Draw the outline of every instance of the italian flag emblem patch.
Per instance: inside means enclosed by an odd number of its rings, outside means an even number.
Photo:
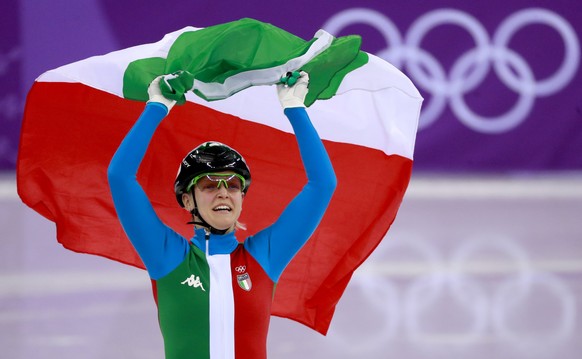
[[[239,285],[242,289],[246,291],[250,291],[252,287],[252,283],[250,277],[248,273],[243,273],[245,274],[237,275],[237,281]]]

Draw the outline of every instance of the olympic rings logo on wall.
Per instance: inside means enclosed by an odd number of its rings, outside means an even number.
[[[404,39],[395,25],[389,18],[377,11],[365,8],[352,8],[335,14],[321,27],[335,36],[348,25],[359,24],[368,25],[378,30],[390,46],[375,54],[401,69],[406,65],[407,73],[416,85],[431,95],[431,99],[421,114],[419,129],[423,129],[435,122],[446,108],[447,100],[456,118],[472,130],[483,133],[499,133],[506,132],[518,126],[529,116],[537,97],[554,95],[569,84],[578,71],[580,59],[580,45],[575,30],[564,18],[552,11],[540,8],[529,8],[518,11],[506,18],[499,26],[491,38],[479,20],[465,12],[454,9],[439,9],[428,12],[413,22]],[[563,59],[558,69],[551,75],[544,79],[536,79],[529,63],[520,54],[508,47],[509,42],[519,29],[531,24],[539,24],[546,25],[557,31],[563,42],[565,50]],[[421,42],[428,32],[439,26],[447,24],[456,25],[466,30],[474,40],[476,46],[458,58],[447,73],[437,58],[421,48]],[[497,76],[506,87],[518,94],[518,101],[503,115],[486,117],[476,113],[465,103],[464,95],[478,87],[489,73],[492,64]]]
[[[435,344],[459,343],[468,344],[480,343],[485,339],[503,343],[520,352],[526,353],[551,351],[575,335],[577,311],[576,298],[571,288],[557,275],[533,267],[532,261],[522,247],[509,237],[475,237],[463,242],[446,258],[428,241],[416,238],[407,238],[401,241],[384,241],[368,261],[354,276],[350,285],[361,298],[367,311],[374,310],[374,318],[383,318],[372,332],[367,331],[365,337],[353,338],[354,334],[335,330],[330,338],[342,346],[341,350],[361,354],[387,345],[387,341],[404,337],[420,349],[435,350]],[[523,314],[530,317],[542,314],[535,310],[541,306],[547,318],[541,319],[544,323],[543,329],[523,326]],[[408,258],[410,254],[414,254],[415,262],[401,262],[400,258]],[[454,313],[443,313],[443,305],[450,309],[455,307]],[[447,321],[456,321],[455,329],[447,328]],[[516,314],[521,311],[522,317]]]

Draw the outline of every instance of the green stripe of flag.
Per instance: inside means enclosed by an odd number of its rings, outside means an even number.
[[[242,19],[235,21],[181,34],[170,47],[166,58],[157,57],[137,60],[129,64],[124,74],[123,94],[125,98],[143,101],[148,101],[147,86],[157,75],[173,73],[180,70],[188,71],[194,75],[194,93],[207,100],[216,100],[225,98],[249,86],[277,83],[281,75],[288,71],[302,69],[310,73],[310,91],[306,100],[306,105],[310,105],[318,98],[331,98],[347,73],[367,63],[367,55],[360,51],[361,40],[360,36],[348,36],[335,39],[324,31],[319,31],[312,40],[306,41],[275,26],[251,19]]]

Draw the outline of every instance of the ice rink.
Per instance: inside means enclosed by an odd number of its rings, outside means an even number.
[[[326,337],[288,320],[273,318],[269,341],[270,358],[397,358],[401,359],[574,358],[582,351],[582,230],[582,174],[544,176],[440,177],[415,174],[396,221],[381,245],[356,273],[338,306],[330,331]],[[163,351],[149,279],[144,271],[94,256],[69,252],[56,242],[55,226],[22,204],[16,193],[13,173],[6,173],[0,181],[0,338],[1,357],[10,359],[127,358],[162,358]]]

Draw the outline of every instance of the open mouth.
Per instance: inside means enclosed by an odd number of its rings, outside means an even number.
[[[231,207],[230,207],[226,205],[220,205],[213,208],[213,211],[218,212],[230,212],[232,211]]]

